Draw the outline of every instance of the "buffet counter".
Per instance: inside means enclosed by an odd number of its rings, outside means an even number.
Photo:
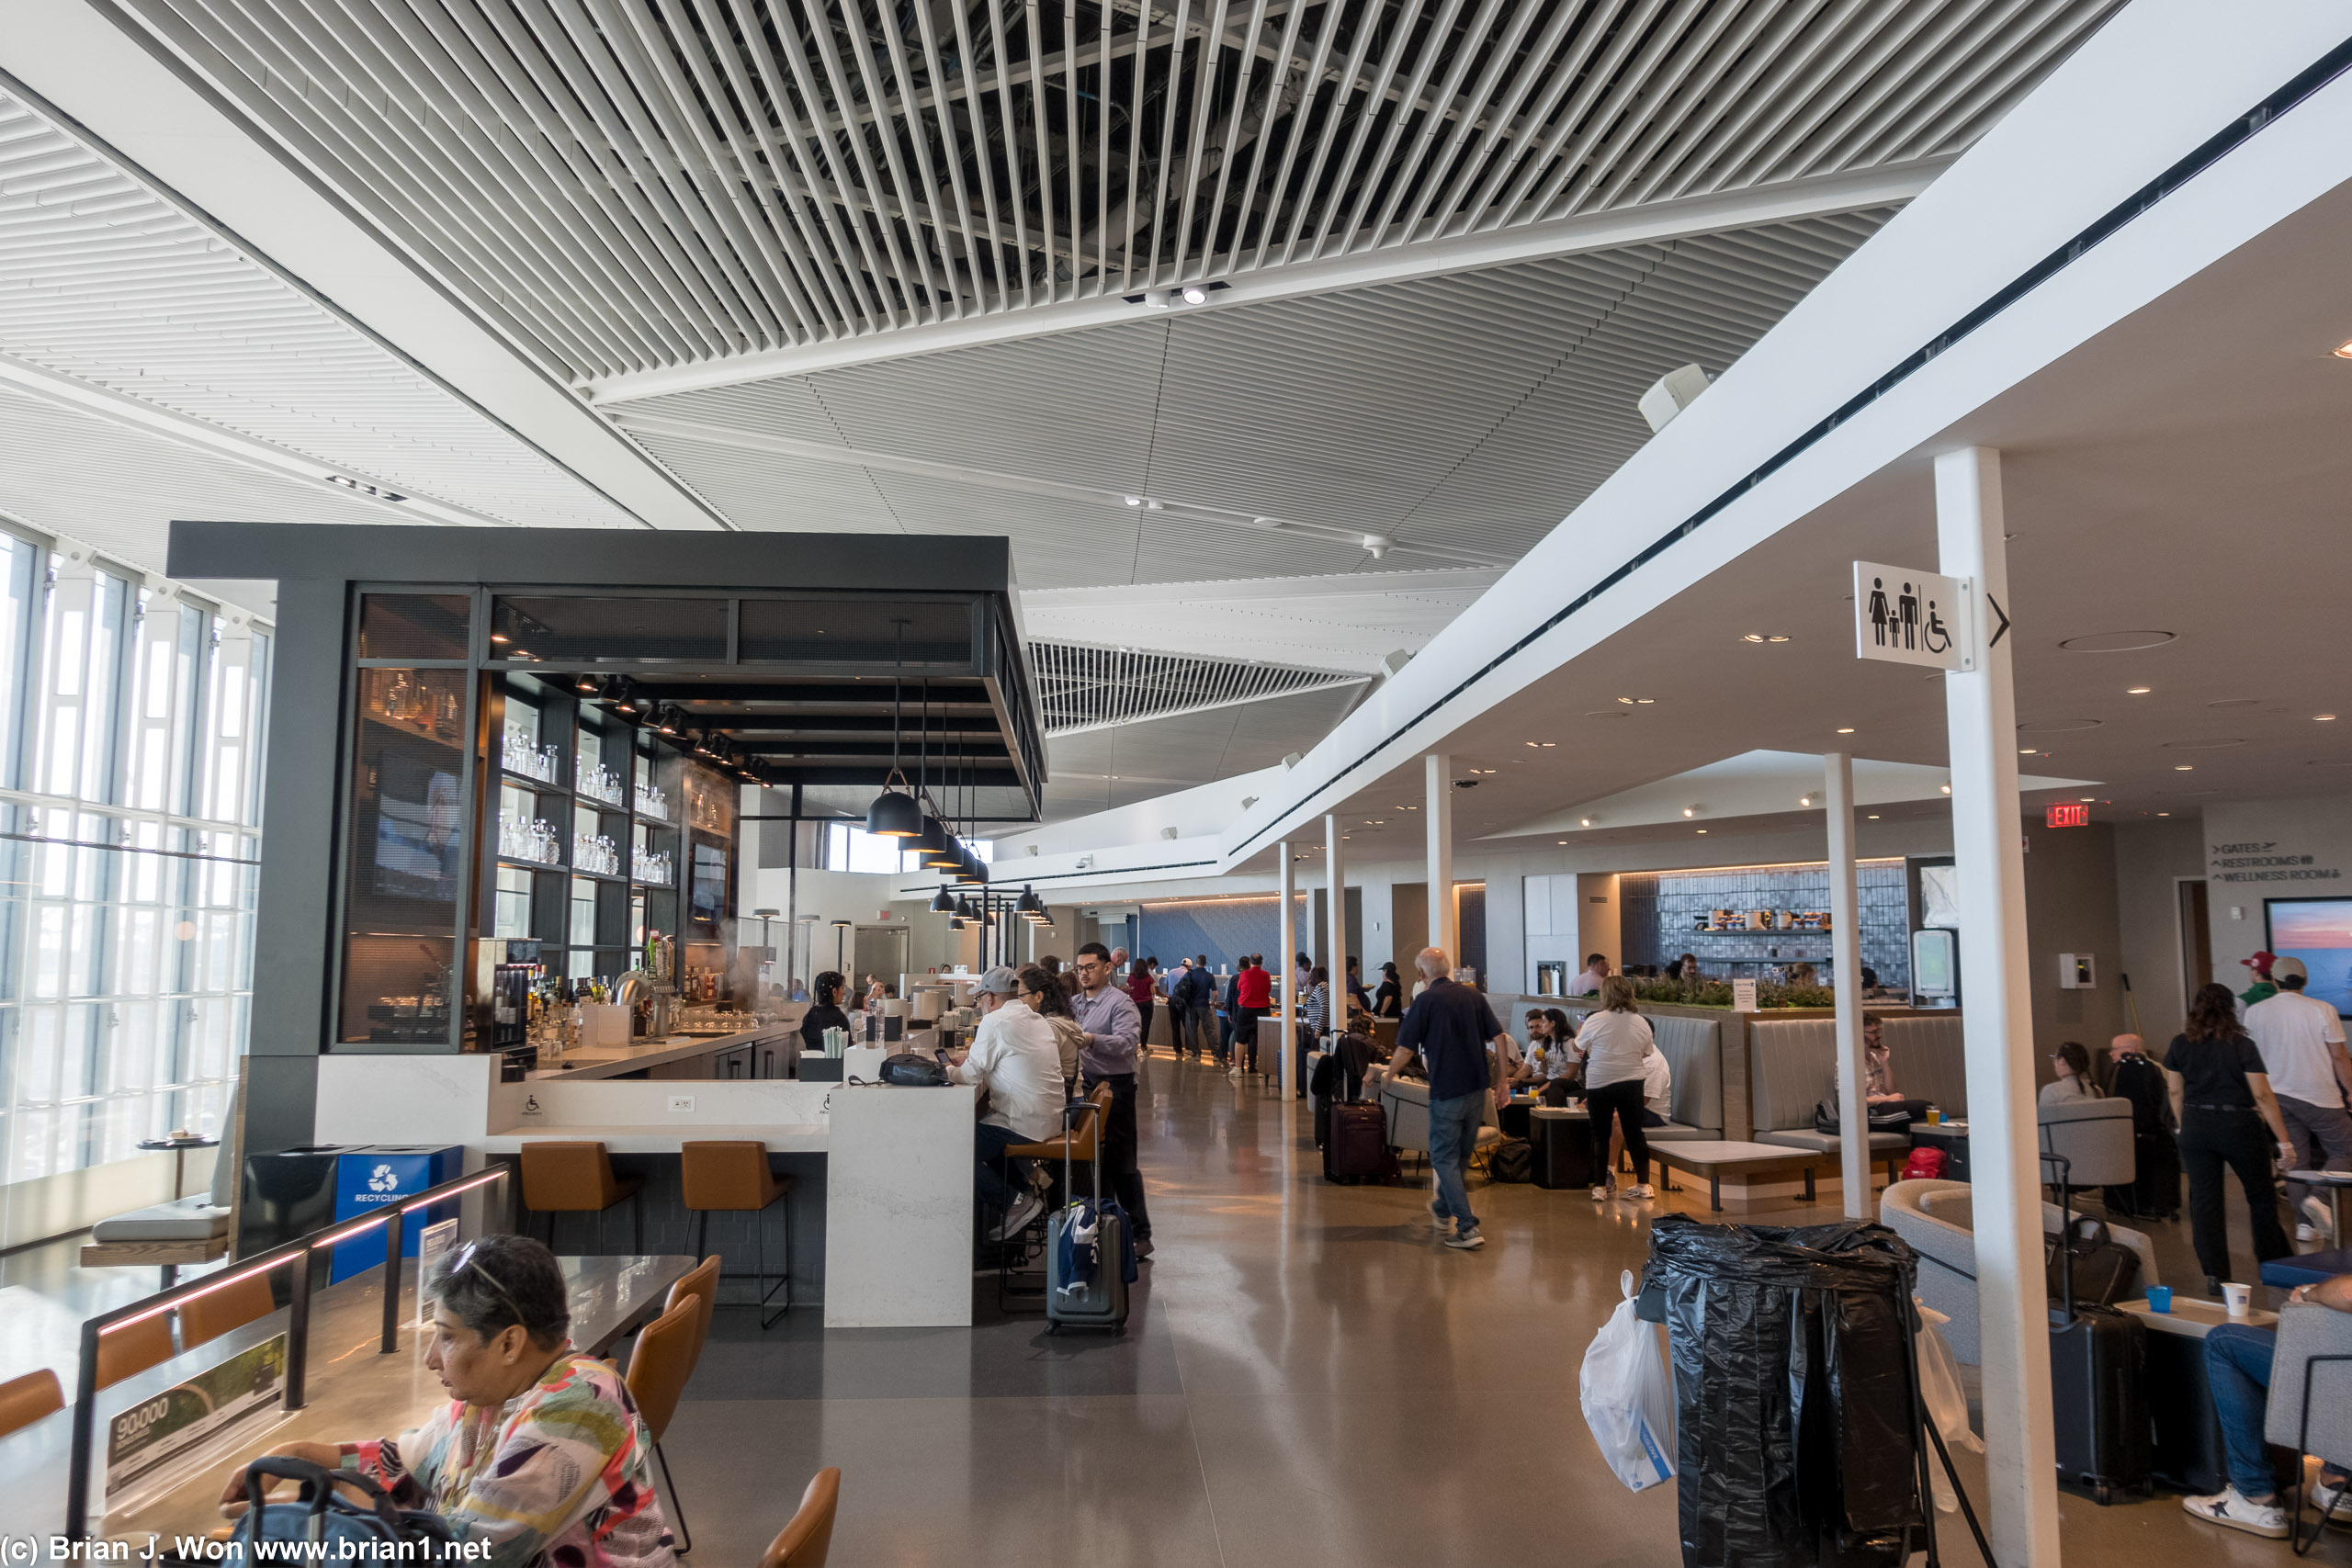
[[[786,1035],[797,1045],[797,1024],[778,1021],[721,1035],[675,1033],[662,1039],[633,1041],[626,1047],[584,1047],[572,1050],[553,1065],[531,1069],[526,1082],[572,1081],[621,1077],[640,1072],[667,1078],[725,1078],[729,1075],[715,1070],[696,1071],[706,1058],[714,1060],[744,1048],[782,1042]]]
[[[568,1060],[563,1068],[517,1083],[499,1083],[497,1056],[435,1055],[330,1055],[320,1058],[314,1138],[321,1144],[460,1145],[469,1172],[494,1159],[511,1159],[535,1139],[597,1140],[618,1165],[649,1177],[643,1200],[647,1245],[657,1250],[692,1250],[676,1171],[679,1147],[690,1140],[759,1140],[797,1179],[788,1216],[794,1302],[821,1299],[826,1327],[964,1326],[971,1322],[975,1093],[968,1086],[913,1089],[771,1079],[620,1078],[661,1056],[674,1065],[759,1036],[660,1042],[599,1061]]]

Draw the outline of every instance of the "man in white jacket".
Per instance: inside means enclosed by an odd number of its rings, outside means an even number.
[[[1057,1132],[1065,1094],[1058,1046],[1050,1024],[1019,998],[1019,984],[1009,966],[989,968],[976,987],[976,1004],[984,1014],[968,1050],[948,1067],[951,1082],[978,1085],[988,1091],[990,1110],[976,1125],[977,1190],[980,1202],[1005,1214],[995,1234],[1000,1241],[1018,1235],[1039,1213],[1043,1200],[1025,1187],[1017,1187],[1004,1151],[1013,1145],[1046,1141]]]

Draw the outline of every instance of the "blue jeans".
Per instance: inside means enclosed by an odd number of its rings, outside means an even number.
[[[1430,1157],[1438,1183],[1437,1208],[1441,1216],[1454,1219],[1458,1235],[1476,1231],[1479,1223],[1470,1208],[1466,1186],[1468,1164],[1484,1115],[1486,1095],[1484,1090],[1447,1099],[1433,1099],[1429,1102]]]
[[[1034,1141],[1010,1128],[982,1122],[974,1127],[977,1161],[976,1190],[982,1205],[1001,1211],[1009,1211],[1019,1197],[1018,1190],[1008,1179],[1008,1172],[1012,1167],[1025,1167],[1026,1161],[1007,1161],[1002,1151],[1013,1145]]]
[[[2276,1347],[2276,1330],[2227,1323],[2211,1329],[2203,1343],[2209,1385],[2224,1441],[2229,1482],[2243,1496],[2252,1499],[2275,1494],[2277,1478],[2264,1448],[2265,1415]],[[2340,1484],[2346,1467],[2327,1461],[2323,1466],[2323,1482]]]

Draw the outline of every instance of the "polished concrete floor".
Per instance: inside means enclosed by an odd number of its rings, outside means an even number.
[[[809,1473],[830,1463],[845,1472],[833,1563],[1190,1568],[1408,1568],[1486,1562],[1672,1568],[1679,1562],[1672,1487],[1631,1495],[1605,1471],[1581,1417],[1576,1386],[1585,1349],[1645,1255],[1648,1215],[1673,1208],[1705,1218],[1703,1189],[1663,1195],[1655,1204],[1595,1206],[1584,1195],[1510,1185],[1473,1190],[1491,1242],[1474,1255],[1438,1247],[1419,1187],[1338,1187],[1322,1181],[1304,1109],[1162,1055],[1149,1064],[1143,1098],[1144,1159],[1158,1240],[1124,1337],[1046,1335],[1039,1317],[997,1315],[989,1289],[971,1330],[823,1332],[815,1311],[797,1312],[763,1335],[750,1310],[724,1310],[665,1444],[702,1564],[749,1564],[790,1515]],[[0,1257],[0,1379],[44,1363],[70,1377],[81,1317],[152,1290],[154,1271],[75,1268],[76,1238]],[[2065,1561],[2075,1567],[2285,1563],[2285,1546],[2189,1521],[2170,1495],[2098,1506],[2070,1495],[2062,1503]],[[2152,1225],[2163,1277],[2177,1287],[2198,1280],[2183,1224]],[[1980,1562],[1956,1517],[1945,1517],[1946,1562]],[[2352,1532],[2332,1532],[2313,1556],[2352,1564]],[[1799,1223],[1835,1217],[1831,1201],[1758,1218]],[[2232,1196],[2235,1251],[2251,1277],[2242,1204]],[[1981,1498],[1981,1473],[1962,1456],[1963,1477]]]
[[[790,1514],[808,1475],[828,1463],[845,1472],[833,1562],[1037,1568],[1147,1564],[1159,1568],[1408,1568],[1493,1562],[1668,1568],[1679,1562],[1672,1487],[1631,1495],[1603,1467],[1577,1405],[1577,1373],[1586,1348],[1645,1255],[1648,1214],[1673,1207],[1705,1218],[1703,1188],[1631,1206],[1515,1185],[1473,1191],[1490,1245],[1468,1255],[1439,1247],[1419,1188],[1327,1185],[1301,1108],[1163,1055],[1150,1063],[1143,1111],[1144,1161],[1158,1242],[1124,1337],[1046,1336],[1041,1319],[984,1314],[972,1330],[825,1332],[798,1314],[761,1336],[749,1311],[725,1312],[666,1442],[702,1563],[750,1562]],[[2287,1548],[2189,1521],[2170,1495],[2098,1506],[2069,1495],[2061,1527],[2069,1564],[2283,1563]],[[2194,1280],[2184,1225],[2153,1226],[2167,1279]],[[1945,1562],[1981,1562],[1956,1516],[1944,1517]],[[2352,1534],[2333,1532],[2314,1555],[2352,1561]],[[1758,1218],[1800,1221],[1835,1217],[1831,1203]],[[1981,1497],[1982,1473],[1963,1456],[1963,1476]]]

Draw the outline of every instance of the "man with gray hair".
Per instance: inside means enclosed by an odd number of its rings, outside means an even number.
[[[1430,946],[1416,955],[1415,967],[1426,984],[1401,1021],[1390,1069],[1397,1072],[1418,1054],[1425,1065],[1429,1087],[1430,1158],[1439,1189],[1429,1208],[1441,1231],[1450,1216],[1456,1227],[1444,1245],[1464,1250],[1483,1247],[1484,1238],[1467,1196],[1467,1170],[1493,1079],[1487,1048],[1493,1043],[1501,1061],[1510,1037],[1479,991],[1449,978],[1452,968],[1443,951]]]
[[[1033,1190],[1016,1187],[1005,1150],[1015,1145],[1045,1142],[1057,1132],[1066,1097],[1057,1041],[1049,1023],[1019,998],[1019,984],[1012,969],[999,965],[987,971],[975,987],[975,1003],[983,1015],[968,1050],[947,1069],[952,1082],[976,1085],[987,1090],[990,1110],[976,1125],[977,1191],[981,1203],[1004,1214],[995,1235],[1000,1241],[1017,1235],[1037,1216],[1043,1202]]]

